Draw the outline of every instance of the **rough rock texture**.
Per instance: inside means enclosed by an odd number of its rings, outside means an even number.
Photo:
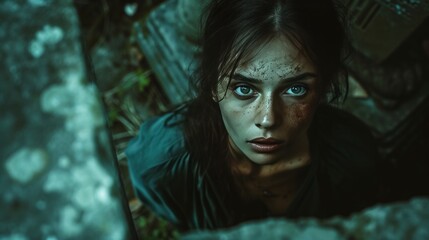
[[[296,221],[278,220],[272,219],[263,221],[244,224],[232,229],[215,232],[197,232],[189,234],[183,237],[184,240],[214,240],[219,239],[223,240],[254,239],[284,240],[288,239],[301,240],[323,240],[327,239],[331,240],[360,239],[412,239],[416,240],[425,239],[429,239],[429,199],[416,198],[406,203],[400,203],[384,206],[379,206],[371,208],[347,218],[336,218],[320,221],[312,219],[305,219]]]
[[[88,81],[79,36],[78,20],[71,1],[35,0],[2,0],[0,4],[0,53],[2,60],[0,67],[0,104],[1,108],[0,129],[0,190],[0,239],[128,239],[127,223],[121,203],[116,171],[113,166],[114,161],[97,91]]]
[[[195,60],[198,53],[198,48],[194,43],[190,42],[183,33],[183,29],[177,28],[182,25],[183,21],[179,21],[178,0],[170,0],[166,1],[149,14],[148,18],[145,24],[137,22],[135,26],[138,41],[141,48],[154,73],[155,73],[164,92],[169,101],[174,105],[179,105],[195,96],[189,81],[195,69],[197,64]],[[184,14],[182,10],[181,14]]]

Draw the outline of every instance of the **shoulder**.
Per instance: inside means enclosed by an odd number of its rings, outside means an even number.
[[[185,139],[181,123],[183,116],[170,112],[163,115],[152,118],[144,122],[141,126],[137,136],[130,141],[125,151],[129,162],[134,169],[139,169],[139,171],[143,171],[165,163],[181,155],[186,154]]]
[[[323,106],[316,114],[315,118],[314,131],[316,134],[317,141],[326,147],[320,151],[330,156],[332,160],[345,165],[344,167],[348,166],[358,171],[361,168],[368,169],[366,168],[374,166],[375,162],[379,157],[377,148],[377,144],[372,132],[368,126],[352,114],[341,109],[330,106]]]
[[[130,176],[137,197],[148,207],[162,217],[178,225],[183,224],[184,214],[183,214],[186,201],[186,184],[190,182],[193,178],[187,169],[190,167],[189,154],[186,150],[181,121],[182,116],[168,112],[167,114],[147,120],[142,125],[137,137],[130,142],[125,152],[127,156]]]
[[[341,134],[343,130],[353,134],[355,135],[354,142],[359,139],[373,139],[372,133],[367,125],[358,118],[350,113],[346,111],[336,107],[328,105],[322,105],[316,113],[315,120],[319,131],[336,135],[336,137],[342,137],[346,139],[351,139],[349,134]]]
[[[345,200],[352,205],[355,204],[355,208],[358,209],[369,205],[375,201],[376,192],[378,188],[377,166],[380,161],[377,145],[372,133],[367,125],[351,114],[338,108],[325,106],[320,109],[315,117],[314,131],[316,136],[315,138],[318,145],[318,150],[321,161],[323,172],[328,178],[333,192],[338,197]],[[359,201],[353,200],[353,198],[360,199]]]

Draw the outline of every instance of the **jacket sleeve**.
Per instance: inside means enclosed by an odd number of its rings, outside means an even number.
[[[193,178],[188,173],[189,155],[185,149],[185,145],[183,136],[178,126],[166,126],[165,122],[169,115],[165,115],[160,117],[146,121],[142,126],[137,137],[130,142],[126,150],[128,161],[130,176],[137,197],[147,206],[158,215],[181,228],[186,228],[187,222],[187,196],[192,195],[187,191],[191,191],[194,184],[190,182]]]

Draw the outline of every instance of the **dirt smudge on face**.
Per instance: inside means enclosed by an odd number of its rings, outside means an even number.
[[[289,110],[287,114],[287,119],[289,123],[290,127],[294,128],[299,126],[306,125],[308,125],[306,123],[311,121],[315,108],[314,104],[306,103],[293,103],[289,108]]]

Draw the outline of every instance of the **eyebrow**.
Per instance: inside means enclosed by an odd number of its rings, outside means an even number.
[[[317,74],[309,72],[306,72],[295,76],[282,79],[281,82],[296,82],[306,80],[312,78],[316,78],[317,76]],[[253,78],[244,76],[244,75],[238,73],[234,73],[236,74],[233,74],[232,79],[240,81],[244,81],[249,82],[255,84],[260,84],[264,82],[260,79]]]

